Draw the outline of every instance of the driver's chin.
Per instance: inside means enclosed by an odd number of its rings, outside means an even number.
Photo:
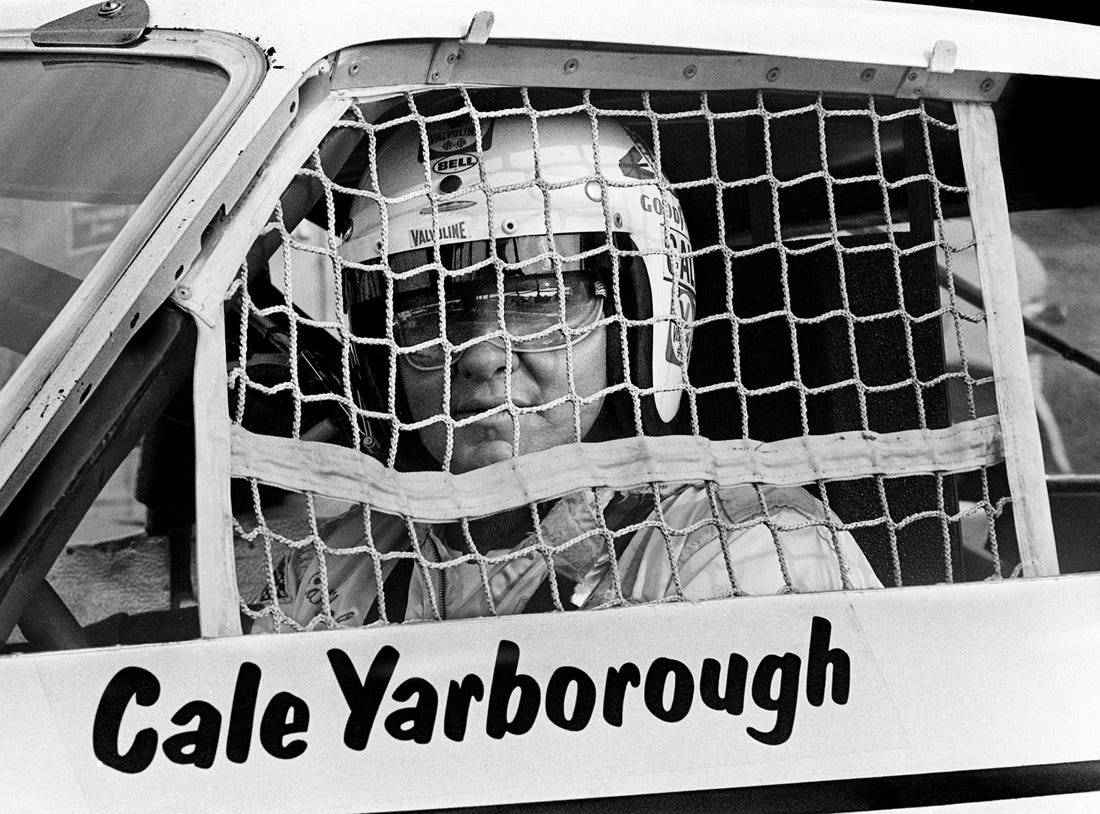
[[[459,474],[512,458],[515,454],[514,443],[515,432],[512,417],[506,414],[497,414],[455,430],[451,469],[453,473]],[[531,429],[530,422],[521,418],[521,452],[532,451],[524,448],[530,445],[531,439],[526,437]]]
[[[487,466],[513,457],[513,446],[510,440],[497,439],[485,440],[469,443],[465,443],[456,437],[451,469],[452,473],[459,474]]]
[[[457,475],[514,457],[511,417],[504,415],[502,419],[495,416],[487,420],[455,429],[449,471]],[[421,439],[428,451],[437,462],[444,462],[447,443],[447,429],[440,425],[435,425],[421,432]]]
[[[506,414],[499,414],[455,429],[451,460],[449,470],[456,475],[515,457],[514,434],[511,417]],[[537,421],[533,422],[525,417],[521,422],[521,434],[520,453],[530,453],[553,445],[557,442],[553,437],[548,438],[544,427]],[[424,440],[426,447],[436,460],[442,462],[445,456],[446,442],[446,429],[436,427]]]
[[[460,474],[516,457],[512,418],[506,414],[497,414],[455,429],[449,472]],[[528,414],[520,417],[520,435],[519,454],[533,453],[572,442],[575,438],[571,405],[560,405],[546,412],[535,415]],[[446,455],[446,429],[440,425],[435,425],[421,436],[430,454],[441,463]],[[581,427],[582,437],[587,434],[600,411],[602,401],[586,406],[582,412]]]

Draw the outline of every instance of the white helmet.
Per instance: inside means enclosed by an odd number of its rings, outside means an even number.
[[[476,257],[504,258],[503,240],[510,244],[508,273],[527,273],[524,254],[542,254],[544,268],[547,251],[567,260],[581,252],[581,267],[592,246],[602,247],[604,269],[609,275],[608,258],[617,254],[618,284],[606,280],[605,314],[648,323],[629,327],[630,380],[640,388],[654,388],[653,398],[642,401],[645,432],[659,433],[677,417],[689,354],[695,308],[695,281],[690,242],[681,207],[665,180],[659,179],[647,151],[616,121],[599,118],[597,136],[587,115],[540,117],[535,128],[525,115],[479,119],[480,139],[472,119],[462,112],[427,123],[424,134],[416,124],[401,124],[377,152],[377,188],[369,167],[350,210],[351,225],[339,254],[357,267],[345,268],[345,291],[356,335],[380,336],[378,303],[386,296],[384,277],[399,273],[395,291],[412,284],[403,273],[417,267],[438,268],[444,247],[480,243]],[[608,336],[608,382],[625,379],[618,333]],[[369,326],[360,307],[374,301]],[[419,274],[421,288],[435,284]],[[613,319],[608,331],[621,330],[620,323]],[[594,141],[598,138],[598,169]]]

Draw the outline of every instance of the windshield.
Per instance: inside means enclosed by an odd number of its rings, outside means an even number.
[[[6,383],[210,112],[228,86],[228,77],[219,67],[203,62],[176,59],[94,58],[51,54],[0,57],[0,210],[0,386]]]

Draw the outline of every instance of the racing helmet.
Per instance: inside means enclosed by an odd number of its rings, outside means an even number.
[[[419,297],[437,327],[441,269],[449,281],[488,275],[494,290],[500,268],[510,291],[514,281],[528,292],[540,277],[559,287],[581,273],[596,279],[607,329],[607,373],[609,386],[627,381],[650,392],[640,398],[642,427],[638,427],[632,397],[621,387],[605,399],[604,410],[588,441],[638,433],[668,433],[679,413],[695,310],[695,283],[690,241],[681,207],[665,179],[659,178],[647,149],[614,119],[598,119],[598,138],[587,115],[570,115],[532,119],[516,116],[473,120],[460,111],[452,117],[432,117],[423,128],[414,123],[398,124],[360,180],[339,254],[344,259],[344,295],[351,329],[356,336],[385,337],[388,312],[399,322],[400,302]],[[454,356],[422,335],[403,342],[396,324],[393,333],[398,345],[421,342],[422,351],[404,355],[416,367],[440,367]],[[355,343],[362,363],[387,364],[376,343]],[[513,342],[512,352],[542,349],[534,342]],[[582,331],[565,308],[564,312],[574,342]],[[551,325],[535,331],[534,340],[554,334]],[[627,361],[623,359],[622,331],[627,333]],[[375,369],[375,381],[395,380]],[[449,336],[456,317],[448,315]],[[561,328],[557,308],[551,318]],[[395,310],[387,312],[387,295]]]

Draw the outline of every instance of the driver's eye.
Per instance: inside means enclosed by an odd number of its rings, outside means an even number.
[[[509,298],[520,308],[535,308],[544,309],[547,304],[554,303],[558,300],[558,293],[556,289],[548,288],[517,292]]]

